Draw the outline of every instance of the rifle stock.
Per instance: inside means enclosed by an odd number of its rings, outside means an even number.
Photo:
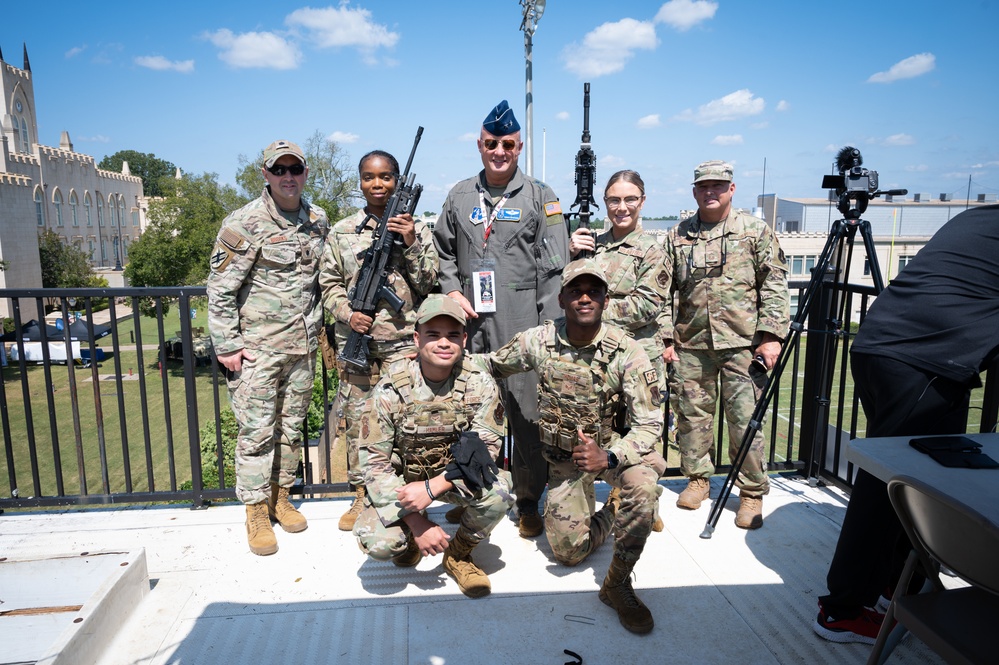
[[[421,125],[418,130],[403,173],[398,177],[396,186],[374,231],[374,239],[370,247],[366,250],[358,278],[349,295],[351,310],[374,318],[379,300],[384,299],[394,311],[399,312],[405,303],[388,284],[393,248],[402,245],[402,240],[397,233],[387,230],[388,219],[404,214],[414,212],[424,187],[415,183],[415,174],[410,174],[411,166],[424,129]],[[373,338],[369,335],[351,329],[339,358],[348,365],[363,371],[368,369],[368,343]],[[372,215],[367,215],[356,229],[361,232]]]
[[[569,234],[573,231],[571,219],[576,218],[578,222],[577,228],[590,229],[590,223],[592,216],[591,207],[598,208],[593,197],[593,190],[596,172],[596,156],[592,149],[589,127],[590,85],[587,81],[584,85],[584,104],[583,127],[580,147],[575,159],[575,172],[576,198],[571,206],[567,221],[569,225]],[[588,258],[593,256],[593,251],[583,251],[578,254],[576,258]],[[577,206],[579,211],[572,212]]]

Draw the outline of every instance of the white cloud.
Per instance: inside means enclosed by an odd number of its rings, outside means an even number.
[[[624,158],[614,155],[606,155],[602,157],[598,157],[598,165],[604,168],[617,170],[625,166],[627,162]]]
[[[680,121],[690,121],[703,126],[708,126],[720,122],[729,121],[762,113],[765,107],[765,100],[754,96],[749,89],[742,89],[698,107],[696,112],[688,108],[673,118]]]
[[[379,57],[379,50],[393,48],[400,38],[399,33],[390,31],[385,25],[377,24],[371,20],[371,11],[359,8],[353,9],[343,2],[338,8],[329,7],[318,9],[308,7],[296,10],[286,17],[285,24],[292,28],[302,28],[306,32],[305,37],[319,48],[330,48],[353,47],[361,53],[363,62],[369,65],[383,64],[394,65],[397,61]]]
[[[931,53],[921,53],[904,59],[892,66],[888,71],[875,73],[867,81],[873,83],[889,83],[897,80],[913,78],[932,71],[935,67],[935,56]]]
[[[982,163],[974,164],[969,168],[976,169],[983,169],[995,167],[999,167],[999,161],[990,161]]]
[[[74,47],[70,49],[64,54],[65,58],[69,59],[74,57],[82,53],[87,47],[86,43],[82,46]]]
[[[110,138],[106,136],[98,134],[92,137],[77,137],[76,141],[81,142],[85,142],[106,143],[110,142]]]
[[[920,164],[918,165],[908,165],[904,167],[904,170],[908,172],[924,172],[928,171],[928,166],[924,164]]]
[[[654,50],[658,44],[654,26],[651,22],[626,18],[619,21],[604,23],[584,36],[582,43],[571,43],[562,50],[561,57],[566,69],[576,74],[581,78],[592,78],[621,71],[637,49]]]
[[[906,146],[915,144],[915,140],[913,136],[903,133],[899,133],[890,136],[882,140],[880,143],[885,146]]]
[[[661,6],[653,20],[657,23],[665,23],[680,31],[685,31],[702,22],[713,18],[718,7],[718,3],[705,0],[671,0]]]
[[[301,59],[301,53],[297,46],[283,37],[273,32],[250,32],[237,35],[227,29],[220,29],[213,33],[208,33],[204,36],[214,45],[220,49],[219,58],[231,66],[238,68],[266,68],[284,70],[297,68]]]
[[[744,143],[743,135],[737,134],[732,135],[719,135],[713,138],[710,143],[714,145],[726,146],[731,145],[740,145]]]
[[[776,110],[781,112],[789,110],[790,106],[786,100],[780,100],[776,106]]]
[[[641,129],[648,129],[660,126],[661,124],[660,114],[650,114],[641,118],[637,121],[636,126]]]
[[[333,131],[328,137],[329,140],[337,143],[348,144],[356,143],[359,138],[359,135],[353,133],[338,131]]]
[[[555,117],[557,120],[564,121],[570,119],[570,113],[566,111],[562,111],[558,113],[557,113]]]
[[[458,137],[459,142],[474,142],[478,140],[481,134],[477,132],[467,132]]]
[[[765,129],[769,127],[769,121],[759,121],[761,122],[752,123],[750,126],[752,129],[759,130]]]
[[[194,60],[175,61],[171,61],[162,56],[141,56],[134,58],[134,63],[140,66],[158,71],[174,71],[182,73],[189,73],[194,71]]]

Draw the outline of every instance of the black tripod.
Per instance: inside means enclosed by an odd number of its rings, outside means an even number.
[[[798,310],[790,326],[788,335],[747,426],[718,498],[713,505],[703,532],[699,536],[707,540],[711,537],[757,432],[761,430],[764,417],[779,386],[784,370],[803,331],[806,319],[831,265],[835,265],[833,277],[834,286],[841,295],[850,273],[855,236],[859,228],[863,240],[876,295],[884,289],[884,283],[878,263],[869,222],[860,218],[867,207],[869,200],[883,194],[904,195],[908,190],[877,191],[870,193],[865,189],[840,191],[838,207],[844,218],[834,222],[808,284],[798,304]],[[833,331],[826,339],[818,383],[821,393],[816,399],[819,406],[813,430],[813,442],[819,440],[828,416],[829,397],[824,393],[833,370],[832,345],[834,334],[840,333],[845,315],[846,298],[842,298],[829,309],[835,313],[828,319]],[[815,462],[817,446],[813,445],[807,471],[810,475]],[[831,263],[835,251],[836,261]]]

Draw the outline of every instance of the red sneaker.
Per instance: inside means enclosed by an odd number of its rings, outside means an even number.
[[[849,619],[835,619],[827,616],[820,604],[820,610],[813,626],[814,631],[821,637],[827,640],[842,643],[855,643],[874,644],[879,632],[885,615],[864,607],[859,616]]]

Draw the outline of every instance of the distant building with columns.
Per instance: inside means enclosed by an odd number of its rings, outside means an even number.
[[[130,175],[126,163],[120,173],[97,168],[93,156],[75,152],[68,131],[62,131],[58,147],[43,145],[38,132],[36,104],[28,52],[24,46],[23,66],[19,68],[6,61],[0,49],[0,259],[7,263],[7,269],[0,272],[0,288],[38,288],[42,286],[38,242],[39,232],[50,229],[88,254],[95,273],[107,276],[112,287],[123,285],[120,273],[115,268],[127,262],[129,245],[145,228],[148,205],[144,197],[141,178]],[[0,316],[10,316],[8,302],[0,302]]]

